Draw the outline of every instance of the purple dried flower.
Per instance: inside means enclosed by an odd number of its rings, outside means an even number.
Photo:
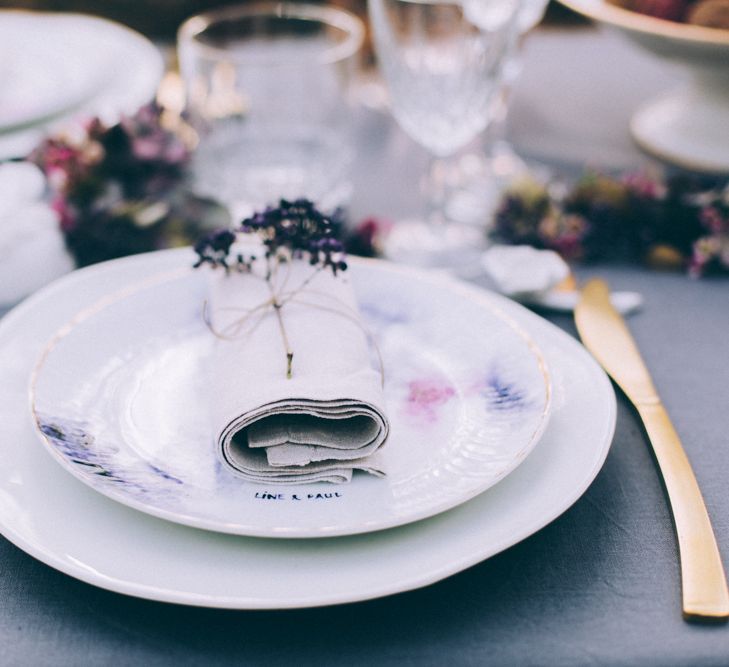
[[[702,208],[699,214],[699,218],[702,225],[711,233],[716,234],[720,234],[725,231],[729,230],[729,219],[725,218],[717,206],[710,205]]]
[[[92,176],[93,171],[105,156],[103,148],[98,142],[88,139],[78,143],[73,143],[67,138],[49,138],[42,142],[29,156],[29,160],[35,163],[45,174],[51,187],[57,192],[68,193]]]
[[[236,237],[235,233],[228,229],[216,230],[204,236],[197,241],[192,249],[198,254],[198,259],[194,266],[195,269],[204,264],[208,264],[213,268],[221,266],[227,271],[229,267],[227,260],[232,246],[235,241]]]
[[[68,232],[74,228],[78,214],[67,200],[60,196],[54,198],[51,202],[51,208],[58,214],[61,231]]]
[[[655,200],[661,200],[665,198],[667,194],[667,186],[655,175],[645,171],[631,172],[622,178],[622,182],[630,194],[636,197]]]
[[[341,241],[331,237],[326,237],[313,242],[309,248],[310,262],[313,265],[321,265],[323,268],[330,267],[335,275],[338,271],[343,271],[347,269],[347,264],[344,259],[345,255],[345,251],[344,246]]]
[[[694,241],[691,259],[689,265],[689,274],[694,277],[699,277],[712,270],[721,271],[729,270],[729,207],[724,206],[720,201],[702,208],[699,214],[699,220],[708,233]]]
[[[578,214],[556,213],[541,219],[538,230],[544,248],[554,250],[567,260],[583,259],[585,253],[584,242],[590,228],[588,221],[582,216]]]
[[[188,159],[189,151],[179,136],[161,126],[161,111],[154,103],[141,108],[137,113],[130,117],[123,117],[119,124],[129,138],[130,152],[135,159],[145,162],[160,162],[171,166],[180,165]]]
[[[562,211],[550,196],[548,189],[536,181],[527,179],[517,183],[508,191],[496,213],[494,236],[501,242],[516,244],[527,244],[542,249],[553,249],[569,260],[584,258],[584,241],[590,229],[589,223],[581,213]]]
[[[292,201],[281,199],[277,208],[268,207],[243,220],[240,229],[243,233],[255,233],[261,238],[268,256],[284,261],[291,257],[297,258],[306,257],[312,265],[331,269],[334,274],[347,269],[344,246],[337,237],[341,227],[339,222],[319,211],[313,203],[305,198]]]
[[[305,258],[313,266],[331,269],[334,275],[347,269],[345,247],[337,237],[341,224],[320,212],[309,200],[301,199],[291,202],[282,199],[278,208],[269,207],[253,214],[242,222],[239,231],[245,234],[254,234],[260,237],[266,249],[266,259],[285,262],[292,258]],[[255,257],[238,256],[233,264],[229,261],[230,249],[236,238],[235,231],[224,229],[209,234],[199,240],[194,247],[198,257],[195,268],[207,263],[213,267],[222,266],[227,269],[250,270]]]

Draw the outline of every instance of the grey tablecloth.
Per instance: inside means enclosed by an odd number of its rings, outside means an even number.
[[[280,612],[232,612],[180,607],[134,599],[91,587],[48,568],[5,541],[0,539],[0,665],[331,665],[705,665],[729,665],[729,626],[692,626],[681,621],[677,554],[670,518],[657,475],[636,418],[624,400],[620,399],[617,433],[605,466],[587,493],[559,519],[529,539],[478,566],[428,588],[375,601],[334,608]],[[729,564],[729,411],[726,407],[729,378],[729,281],[694,282],[684,277],[629,269],[596,270],[616,287],[641,290],[647,309],[630,321],[694,466],[711,513],[724,559]],[[674,75],[648,57],[603,32],[540,30],[529,39],[525,72],[515,95],[510,124],[511,138],[523,153],[571,168],[583,162],[616,166],[639,163],[644,159],[632,148],[625,130],[629,113],[643,97],[670,84]],[[382,116],[372,112],[362,120],[369,147],[362,153],[355,213],[412,213],[417,172],[425,157]],[[574,333],[570,318],[549,316],[552,321]]]

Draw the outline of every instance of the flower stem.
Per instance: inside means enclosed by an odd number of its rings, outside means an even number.
[[[274,298],[272,304],[275,313],[277,317],[278,322],[284,345],[287,362],[286,376],[288,380],[292,378],[292,373],[293,351],[291,350],[283,320],[281,312],[281,304]]]
[[[283,342],[286,359],[286,379],[292,379],[292,364],[294,355],[289,342],[281,311],[283,304],[279,301],[278,296],[272,282],[273,273],[271,267],[270,259],[269,258],[267,274],[265,278],[272,296],[270,303],[274,310],[278,323]]]

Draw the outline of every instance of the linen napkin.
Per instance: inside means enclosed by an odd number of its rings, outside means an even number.
[[[253,267],[253,274],[233,272],[212,277],[209,314],[211,326],[218,336],[213,363],[215,401],[212,410],[220,461],[235,474],[252,482],[296,484],[325,481],[338,483],[349,481],[357,468],[378,476],[385,475],[378,452],[390,430],[383,406],[382,374],[372,366],[366,333],[359,319],[355,297],[346,271],[333,275],[329,269],[320,270],[299,259],[280,265],[270,283],[263,279],[260,260]],[[291,377],[287,377],[286,342],[292,354]],[[273,294],[283,305],[278,311],[271,305]]]
[[[536,306],[560,312],[572,312],[580,298],[580,293],[577,288],[566,288],[563,281],[570,275],[569,265],[555,252],[550,250],[541,250],[525,245],[518,246],[494,245],[485,251],[481,257],[482,269],[491,280],[495,288],[503,294],[530,306]],[[623,315],[631,314],[642,307],[643,299],[639,293],[628,291],[611,292],[611,303]]]

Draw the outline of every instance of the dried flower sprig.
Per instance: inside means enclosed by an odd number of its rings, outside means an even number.
[[[499,243],[528,245],[555,250],[568,261],[641,262],[653,267],[688,268],[689,276],[698,277],[714,273],[729,273],[729,184],[722,184],[715,178],[684,174],[674,175],[667,179],[647,171],[630,172],[616,177],[589,170],[573,183],[555,181],[545,184],[530,177],[514,182],[504,193],[495,214],[490,233],[491,239]],[[368,218],[352,229],[344,244],[352,255],[381,256],[390,225],[386,220]]]
[[[199,257],[195,267],[205,264],[212,268],[221,267],[225,269],[250,270],[250,262],[256,258],[249,255],[239,254],[231,260],[231,251],[238,234],[257,236],[264,248],[264,256],[271,264],[284,263],[292,259],[305,259],[312,266],[322,269],[330,269],[334,275],[347,269],[345,246],[338,237],[342,228],[341,222],[324,214],[309,200],[301,199],[291,202],[281,198],[278,207],[269,207],[243,220],[238,228],[216,230],[200,238],[193,248]]]
[[[319,211],[312,201],[301,199],[290,201],[281,199],[278,207],[269,207],[245,219],[236,230],[222,229],[207,234],[193,246],[198,258],[194,265],[195,269],[204,265],[214,269],[221,268],[227,273],[234,271],[248,273],[266,282],[272,297],[252,310],[259,313],[262,309],[271,308],[277,319],[286,358],[286,377],[291,379],[294,354],[290,346],[282,312],[286,304],[307,287],[316,274],[329,269],[334,276],[348,268],[343,244],[337,237],[342,228],[341,222]],[[295,260],[306,261],[313,269],[312,274],[299,285],[282,292],[275,279],[280,266]],[[246,253],[233,248],[239,235],[257,237],[264,249],[262,257],[258,258],[251,252]],[[263,271],[256,272],[253,268],[260,264]],[[249,316],[244,313],[243,321]]]

